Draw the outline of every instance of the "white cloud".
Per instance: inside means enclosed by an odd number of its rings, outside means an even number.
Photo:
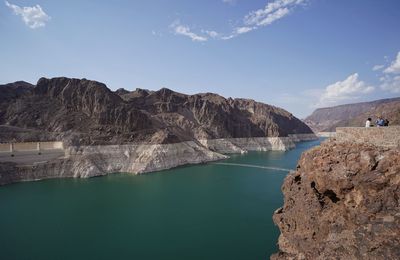
[[[267,15],[264,19],[257,23],[257,25],[262,26],[270,25],[271,24],[277,20],[278,20],[289,14],[289,12],[290,12],[288,8],[281,8],[272,13]]]
[[[243,18],[243,22],[241,26],[236,27],[228,34],[219,33],[215,31],[210,31],[202,30],[202,33],[207,35],[203,36],[191,32],[189,26],[176,25],[175,30],[175,34],[185,35],[189,37],[194,41],[204,41],[208,40],[208,36],[215,39],[227,40],[232,39],[238,36],[260,28],[266,26],[270,25],[276,21],[288,15],[299,5],[303,5],[310,0],[275,0],[268,3],[264,8],[256,10],[249,13]],[[225,3],[234,3],[236,0],[221,0]],[[180,27],[180,32],[176,32],[176,27]]]
[[[377,65],[373,66],[372,70],[374,71],[378,71],[384,68],[386,66],[382,65]]]
[[[263,9],[259,9],[251,12],[244,17],[243,22],[245,25],[240,27],[236,27],[231,34],[220,38],[224,40],[228,40],[236,37],[240,35],[260,28],[261,27],[270,25],[276,21],[286,16],[297,6],[301,4],[305,4],[308,0],[275,0],[275,1],[268,3]]]
[[[192,41],[196,41],[200,42],[207,41],[208,39],[207,37],[198,35],[198,34],[192,32],[188,26],[182,25],[181,25],[179,21],[176,21],[170,25],[170,27],[175,31],[173,32],[177,35],[181,35],[186,36],[192,39]]]
[[[255,29],[254,27],[249,27],[245,26],[243,27],[239,27],[235,28],[235,34],[241,34],[249,32]]]
[[[152,30],[151,33],[152,35],[157,37],[161,37],[164,35],[162,33],[158,31]]]
[[[400,76],[394,76],[394,77],[386,75],[380,79],[382,83],[380,86],[382,90],[388,91],[392,93],[400,93]]]
[[[231,34],[233,35],[223,36],[220,38],[223,40],[229,40],[237,36],[237,34]]]
[[[339,81],[326,87],[324,92],[320,97],[319,101],[316,106],[318,107],[325,106],[337,105],[337,104],[353,100],[359,99],[361,96],[372,92],[375,88],[366,84],[366,83],[358,79],[359,77],[358,73],[354,73],[342,81]]]
[[[289,14],[290,10],[298,5],[302,4],[306,2],[306,0],[275,0],[275,1],[268,3],[264,8],[253,11],[246,15],[244,19],[244,23],[248,25],[252,25],[263,26],[268,25],[277,20]]]
[[[215,31],[202,30],[202,32],[210,36],[210,37],[215,38],[219,37],[219,33]]]
[[[396,58],[391,63],[388,67],[383,70],[383,74],[380,78],[381,83],[380,88],[385,91],[387,91],[393,93],[400,93],[400,74],[400,62],[400,52],[398,52]],[[388,63],[389,59],[386,55],[385,55],[385,59]]]
[[[400,52],[398,52],[396,59],[392,62],[390,66],[385,69],[384,72],[385,73],[400,74]]]
[[[236,0],[222,0],[223,3],[230,4],[235,4],[236,2]]]
[[[13,10],[14,14],[19,15],[23,18],[22,19],[27,26],[33,29],[34,29],[45,26],[47,21],[48,21],[52,18],[46,14],[43,10],[40,5],[38,5],[30,7],[22,7],[12,4],[11,4],[7,1],[5,1],[6,6]]]

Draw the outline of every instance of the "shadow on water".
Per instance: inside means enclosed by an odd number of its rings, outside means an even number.
[[[276,244],[279,232],[272,222],[273,211],[282,205],[281,185],[286,173],[262,168],[251,168],[217,165],[209,164],[181,167],[148,175],[134,176],[119,174],[90,179],[62,179],[18,184],[0,187],[0,242],[2,259],[264,259],[277,250]],[[319,141],[299,143],[296,149],[285,152],[254,152],[243,155],[235,155],[222,162],[294,169],[301,152],[319,143]]]

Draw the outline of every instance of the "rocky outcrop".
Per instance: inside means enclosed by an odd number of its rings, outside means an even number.
[[[121,88],[114,92],[110,90],[102,83],[84,79],[56,78],[51,79],[41,78],[35,86],[22,82],[1,86],[0,97],[0,123],[3,127],[0,137],[0,142],[61,140],[68,145],[106,145],[134,143],[159,144],[176,143],[186,141],[195,141],[199,139],[239,138],[260,137],[286,137],[292,134],[308,134],[312,133],[311,129],[301,121],[285,110],[248,99],[227,99],[216,94],[209,93],[192,95],[181,94],[165,88],[155,91],[139,89],[130,92]],[[38,132],[45,133],[41,136]],[[12,129],[18,129],[17,133]]]
[[[309,116],[304,120],[313,130],[315,132],[335,132],[336,127],[359,126],[364,126],[367,118],[371,118],[374,123],[379,116],[389,119],[391,125],[400,125],[400,98],[393,98],[391,99],[385,99],[368,102],[357,103],[317,109]]]
[[[286,177],[282,189],[284,196],[284,205],[274,213],[273,220],[280,229],[279,246],[280,252],[272,256],[271,259],[400,259],[400,150],[395,148],[380,147],[367,144],[331,140],[304,153],[301,157],[296,171]]]

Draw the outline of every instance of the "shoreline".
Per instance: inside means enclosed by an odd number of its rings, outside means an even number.
[[[193,164],[198,164],[221,160],[229,158],[228,154],[234,154],[245,153],[249,151],[284,151],[295,148],[295,143],[303,141],[315,140],[319,138],[314,134],[303,134],[299,135],[293,135],[286,137],[270,137],[236,138],[216,139],[189,141],[171,144],[144,144],[122,145],[72,146],[65,149],[65,156],[45,162],[22,166],[11,162],[4,162],[0,163],[0,186],[23,181],[33,181],[56,178],[87,178],[101,176],[116,173],[122,173],[136,175],[165,170],[181,166]]]

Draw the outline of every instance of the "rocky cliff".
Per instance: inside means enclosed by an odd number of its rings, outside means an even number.
[[[161,144],[204,139],[288,136],[290,134],[312,133],[311,129],[301,121],[285,110],[252,100],[224,98],[216,94],[209,93],[192,95],[181,94],[165,88],[155,91],[138,89],[132,92],[122,89],[113,92],[101,83],[84,79],[56,78],[51,79],[41,78],[35,86],[22,82],[0,86],[0,124],[2,128],[0,135],[0,142],[16,141],[61,140],[72,145],[105,145],[131,143],[144,143]]]
[[[400,98],[393,98],[391,99],[385,99],[368,102],[357,103],[317,109],[309,116],[304,121],[316,132],[330,132],[335,131],[336,127],[351,126],[364,126],[366,121],[369,117],[373,119],[373,123],[380,116],[388,119],[391,125],[400,125]]]
[[[304,153],[300,160],[296,171],[287,176],[282,187],[284,195],[284,205],[274,213],[273,220],[280,229],[279,246],[280,252],[272,256],[272,259],[400,259],[400,149],[380,147],[368,144],[331,140]]]
[[[45,160],[33,150],[28,154],[30,162],[20,163],[23,159],[18,154],[18,164],[11,158],[8,147],[0,156],[0,185],[14,182],[49,178],[78,177],[84,178],[122,172],[137,174],[166,169],[187,164],[200,163],[228,158],[224,153],[241,153],[249,151],[286,150],[295,147],[295,142],[317,138],[309,127],[285,110],[252,100],[224,98],[216,94],[209,93],[192,95],[181,94],[165,88],[158,91],[139,89],[132,91],[120,89],[114,92],[108,89],[104,84],[94,81],[64,78],[45,79],[41,78],[35,86],[22,82],[0,86],[0,142],[16,142],[56,140],[63,141],[66,155],[53,159]]]

